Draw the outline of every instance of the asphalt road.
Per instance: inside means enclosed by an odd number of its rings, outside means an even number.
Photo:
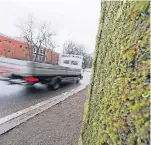
[[[35,89],[31,90],[27,89],[25,86],[17,85],[7,85],[7,83],[5,82],[0,82],[0,118],[10,114],[26,108],[41,102],[55,96],[60,94],[64,92],[66,92],[79,86],[82,84],[87,84],[89,81],[90,72],[85,72],[84,75],[84,77],[79,84],[74,83],[72,84],[65,84],[61,86],[59,90],[54,91],[46,90],[48,89],[44,86],[39,84],[39,85],[37,84]]]

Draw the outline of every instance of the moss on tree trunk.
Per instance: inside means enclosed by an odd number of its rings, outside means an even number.
[[[149,68],[150,54],[149,35],[150,27],[150,1],[106,1],[102,0],[101,9],[101,14],[96,44],[95,54],[92,71],[90,84],[87,99],[85,106],[83,118],[83,124],[79,141],[79,145],[144,145],[149,144],[149,108],[150,72]]]

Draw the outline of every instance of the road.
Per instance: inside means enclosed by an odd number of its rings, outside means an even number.
[[[7,83],[5,82],[0,82],[0,118],[4,117],[5,116],[18,111],[26,108],[41,102],[55,96],[60,94],[64,92],[66,92],[79,86],[82,84],[87,84],[89,81],[90,74],[89,72],[85,72],[84,75],[84,77],[79,84],[74,83],[72,84],[66,84],[61,86],[59,90],[54,91],[50,91],[43,85],[38,84],[36,85],[36,89],[30,90],[28,90],[25,86],[17,85],[7,85]]]

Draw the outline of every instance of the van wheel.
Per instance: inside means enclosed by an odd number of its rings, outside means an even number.
[[[61,80],[57,79],[54,84],[47,84],[47,88],[51,90],[55,90],[59,89],[60,85],[60,81]]]
[[[80,82],[79,78],[77,81],[76,79],[76,83],[79,84]]]
[[[57,90],[60,86],[60,80],[59,79],[57,80],[56,81],[52,86],[52,89],[55,90]]]

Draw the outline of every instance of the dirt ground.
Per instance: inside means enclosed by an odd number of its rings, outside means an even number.
[[[31,119],[26,122],[22,124],[5,134],[0,136],[0,145],[76,145],[78,144],[78,140],[82,123],[83,111],[84,104],[86,97],[86,89],[70,97],[64,101],[58,104]]]

